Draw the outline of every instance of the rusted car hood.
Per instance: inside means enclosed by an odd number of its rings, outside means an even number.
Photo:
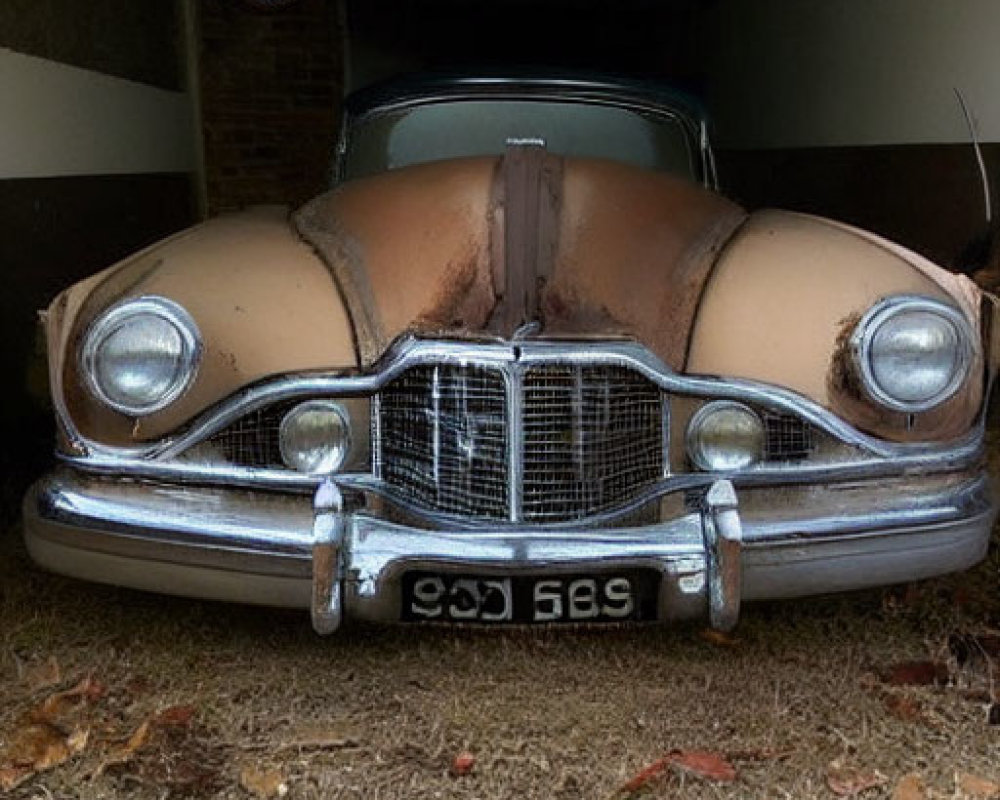
[[[721,248],[747,215],[740,207],[686,180],[605,161],[557,158],[540,153],[511,153],[504,159],[467,159],[413,167],[350,183],[311,202],[296,215],[295,224],[333,272],[350,311],[363,363],[372,364],[399,333],[489,333],[508,339],[526,322],[548,335],[632,336],[646,344],[674,369],[682,367],[695,310],[705,281]]]

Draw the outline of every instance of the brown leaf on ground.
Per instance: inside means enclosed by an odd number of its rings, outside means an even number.
[[[946,663],[932,661],[906,661],[890,666],[883,671],[881,677],[885,683],[896,686],[921,686],[938,685],[946,683],[949,677],[949,670]]]
[[[667,769],[671,761],[672,756],[668,755],[653,762],[641,770],[627,782],[621,786],[618,792],[621,793],[630,794],[638,791],[651,783],[661,776]]]
[[[157,786],[166,791],[189,795],[210,794],[224,785],[221,769],[226,757],[222,748],[212,741],[203,727],[196,724],[194,708],[187,706],[173,706],[150,716],[136,729],[126,742],[111,751],[90,776],[94,778],[105,772],[116,774],[125,771],[145,783]]]
[[[0,768],[0,790],[7,792],[11,791],[36,773],[31,767],[10,767]]]
[[[888,712],[896,718],[906,722],[921,722],[926,721],[921,704],[915,699],[906,695],[890,694],[886,693],[883,698],[883,702]]]
[[[461,776],[468,775],[472,771],[475,764],[475,756],[471,753],[466,751],[460,753],[455,756],[450,767],[451,774],[455,776]]]
[[[891,800],[926,800],[927,796],[925,785],[921,776],[916,773],[911,773],[901,778],[896,785],[891,796]]]
[[[717,753],[706,751],[690,751],[674,750],[641,770],[631,779],[620,787],[619,792],[629,794],[636,792],[656,780],[666,771],[671,768],[709,780],[717,782],[734,782],[737,776],[736,770],[726,758]]]
[[[288,793],[288,787],[283,775],[277,769],[263,770],[254,766],[247,766],[242,769],[239,777],[240,785],[247,791],[264,800],[269,798],[282,797]]]
[[[842,797],[854,797],[874,788],[880,787],[887,783],[887,778],[876,771],[865,771],[844,765],[837,761],[833,761],[828,767],[826,779],[828,787],[835,795]]]
[[[1000,784],[993,781],[969,774],[961,773],[957,775],[957,782],[959,791],[965,795],[976,798],[995,798],[1000,797]]]
[[[724,757],[717,753],[708,751],[676,751],[671,754],[671,765],[678,769],[712,781],[729,783],[735,781],[737,774],[735,768]]]
[[[144,744],[148,739],[151,725],[150,720],[145,720],[136,730],[124,744],[113,749],[98,765],[91,774],[91,778],[96,778],[110,767],[127,763]]]
[[[34,722],[29,720],[13,734],[6,748],[0,755],[0,788],[8,791],[32,775],[58,766],[86,748],[89,737],[89,730],[77,729],[68,734],[49,721]]]
[[[22,681],[28,688],[32,692],[58,685],[62,680],[61,671],[58,662],[54,656],[50,656],[44,663],[32,666],[25,671]]]
[[[160,712],[153,718],[152,722],[157,725],[164,726],[187,727],[193,719],[195,714],[195,708],[191,706],[179,705],[170,707]]]
[[[704,641],[710,644],[721,647],[734,648],[739,645],[739,639],[729,634],[711,628],[707,628],[699,632],[699,637]]]
[[[53,720],[64,714],[68,710],[76,707],[83,703],[91,703],[96,701],[106,694],[106,689],[102,683],[89,675],[70,689],[54,693],[47,698],[40,707],[31,712],[29,716],[34,721],[40,722]]]

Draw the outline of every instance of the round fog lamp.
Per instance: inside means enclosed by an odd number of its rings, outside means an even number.
[[[283,461],[288,467],[307,474],[318,475],[333,473],[342,466],[350,447],[350,434],[346,411],[336,402],[321,400],[313,400],[297,405],[284,416],[279,429],[279,448]]]
[[[765,435],[763,424],[759,416],[747,406],[729,401],[716,401],[701,407],[692,418],[687,429],[687,448],[690,459],[698,468],[709,471],[732,471],[749,467],[761,459],[764,447]]]

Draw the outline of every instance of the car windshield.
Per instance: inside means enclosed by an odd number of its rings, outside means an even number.
[[[345,181],[405,166],[458,157],[502,154],[508,139],[543,140],[549,152],[567,156],[605,158],[697,179],[698,173],[690,136],[679,118],[665,113],[651,114],[620,106],[576,101],[489,98],[479,100],[461,99],[437,101],[363,115],[351,123],[339,176]]]

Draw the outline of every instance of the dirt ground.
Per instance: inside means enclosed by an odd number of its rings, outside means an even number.
[[[984,797],[1000,790],[1000,690],[993,684],[1000,657],[1000,557],[995,543],[988,561],[969,574],[889,590],[747,607],[734,638],[709,638],[700,626],[583,630],[476,631],[433,628],[355,628],[326,640],[313,634],[306,614],[189,601],[89,585],[44,574],[29,564],[15,527],[0,536],[0,796],[15,798],[195,797],[382,798],[554,798],[683,797],[687,798]]]

